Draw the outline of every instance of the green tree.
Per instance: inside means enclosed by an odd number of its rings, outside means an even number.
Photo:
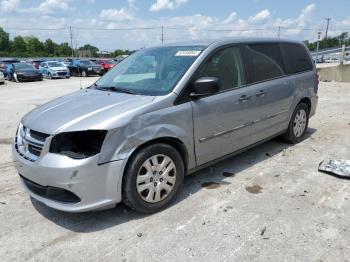
[[[44,55],[44,45],[37,37],[31,36],[29,36],[24,38],[25,41],[27,46],[27,52],[29,56],[39,56]]]
[[[0,55],[4,55],[3,56],[9,53],[10,49],[10,45],[9,34],[6,32],[0,27]]]
[[[57,44],[50,39],[47,39],[44,44],[44,48],[47,55],[50,56],[55,56],[56,54],[57,48]]]
[[[25,53],[27,49],[26,43],[23,38],[22,36],[15,36],[12,43],[12,49],[11,47],[12,54],[17,55],[25,55]]]
[[[67,42],[65,42],[60,44],[59,44],[57,48],[58,52],[58,56],[64,56],[68,57],[71,56],[72,49],[71,48]]]

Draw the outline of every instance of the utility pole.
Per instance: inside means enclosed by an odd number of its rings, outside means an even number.
[[[317,43],[316,58],[316,63],[318,63],[319,59],[319,42],[321,38],[321,32],[318,32],[317,35],[318,35],[317,38]]]
[[[280,34],[281,26],[278,26],[278,38],[280,38]]]
[[[161,42],[163,46],[164,40],[164,27],[162,24],[161,37]]]
[[[72,29],[70,25],[70,35],[71,49],[71,55],[72,59],[74,55],[73,44],[73,40]]]
[[[325,41],[324,48],[325,48],[327,44],[327,40],[328,36],[329,25],[331,18],[325,18],[325,19],[327,22],[326,30],[325,35]]]

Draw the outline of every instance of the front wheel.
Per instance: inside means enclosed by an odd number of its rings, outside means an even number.
[[[309,120],[309,111],[308,107],[305,103],[302,103],[298,104],[293,114],[289,124],[288,129],[284,136],[288,141],[295,144],[296,143],[300,142],[303,138],[307,129]]]
[[[168,206],[175,197],[183,181],[185,169],[183,161],[178,151],[168,144],[158,143],[146,147],[137,152],[129,161],[126,170],[123,181],[123,201],[126,205],[135,210],[142,213],[154,213]]]

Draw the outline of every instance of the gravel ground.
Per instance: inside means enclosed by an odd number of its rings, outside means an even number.
[[[187,177],[177,201],[169,208],[160,213],[144,216],[128,210],[122,204],[110,210],[77,214],[65,213],[53,210],[28,197],[21,187],[11,159],[10,144],[20,118],[28,111],[49,100],[78,89],[91,83],[98,78],[55,80],[32,83],[8,83],[0,88],[0,195],[0,261],[350,261],[350,252],[348,246],[350,242],[350,180],[343,180],[317,172],[319,162],[325,159],[350,159],[350,83],[321,83],[319,91],[319,104],[316,116],[311,119],[306,139],[298,145],[290,145],[276,139]]]

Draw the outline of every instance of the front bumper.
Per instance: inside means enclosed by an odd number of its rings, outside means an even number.
[[[70,72],[68,71],[59,71],[55,72],[52,72],[51,74],[52,78],[66,78],[70,77]]]
[[[33,198],[52,208],[69,212],[80,212],[100,209],[112,206],[121,201],[121,188],[122,176],[125,164],[124,160],[110,162],[102,165],[98,165],[98,155],[85,159],[77,160],[61,155],[45,152],[45,146],[40,157],[34,161],[25,160],[18,152],[13,144],[12,151],[15,165],[19,173],[22,177],[21,180],[24,187]],[[35,190],[28,182],[43,188],[54,188],[59,189],[65,192],[70,192],[77,197],[78,201],[62,201],[58,198],[52,197],[49,195],[42,194]]]
[[[17,73],[17,77],[18,81],[39,81],[43,79],[43,76],[41,75],[18,75]]]

